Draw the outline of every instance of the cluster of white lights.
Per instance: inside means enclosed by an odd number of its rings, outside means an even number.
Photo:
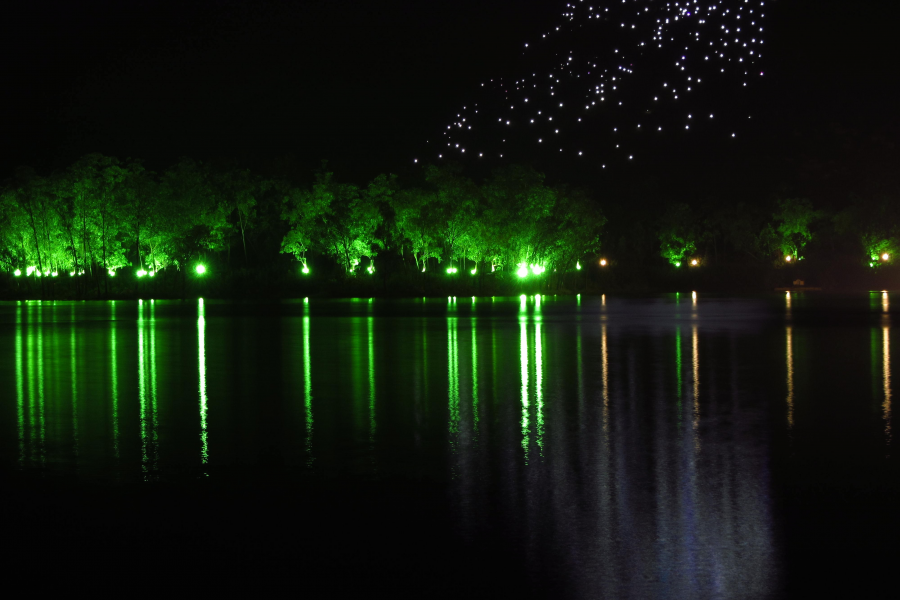
[[[488,95],[482,102],[465,105],[443,132],[444,138],[439,144],[440,159],[446,154],[461,156],[474,145],[477,157],[502,157],[510,129],[524,129],[521,140],[545,147],[550,136],[556,141],[550,148],[584,158],[613,152],[632,161],[637,141],[623,136],[602,137],[586,148],[571,147],[568,134],[592,120],[617,123],[624,133],[684,131],[686,135],[701,127],[689,108],[701,97],[720,97],[724,86],[735,84],[743,89],[752,78],[764,75],[755,65],[762,57],[765,10],[765,0],[713,0],[705,4],[695,0],[656,2],[648,0],[607,1],[605,6],[589,0],[569,0],[562,14],[563,23],[544,34],[537,44],[526,43],[523,54],[531,64],[545,64],[549,56],[551,66],[514,78],[497,77],[480,85]],[[637,114],[644,115],[643,124],[619,122]],[[736,137],[735,130],[718,132],[723,137]],[[585,47],[584,39],[592,40],[593,47]],[[627,102],[628,112],[619,109]]]

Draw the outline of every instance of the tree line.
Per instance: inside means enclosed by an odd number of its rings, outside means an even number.
[[[396,175],[379,175],[363,186],[341,181],[324,164],[307,186],[283,177],[262,177],[250,171],[184,159],[161,173],[151,172],[140,162],[90,153],[60,172],[42,175],[29,168],[20,168],[0,186],[0,269],[15,277],[75,277],[77,291],[108,292],[111,279],[118,273],[153,275],[177,271],[182,281],[193,263],[210,262],[229,271],[286,269],[291,257],[302,275],[315,269],[336,280],[372,275],[385,264],[411,278],[420,273],[459,275],[489,273],[508,278],[570,272],[586,264],[651,264],[673,268],[749,262],[778,265],[805,260],[809,256],[843,254],[875,268],[892,260],[900,237],[900,210],[890,198],[853,199],[838,210],[823,210],[804,198],[782,198],[770,203],[649,204],[628,203],[629,218],[608,224],[603,208],[623,201],[592,197],[583,189],[548,184],[542,172],[515,164],[498,170],[477,184],[456,165],[426,166],[417,186],[405,186]]]

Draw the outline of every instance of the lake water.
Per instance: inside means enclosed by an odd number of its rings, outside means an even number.
[[[888,294],[841,296],[803,294],[732,298],[687,293],[651,297],[572,297],[304,300],[259,305],[208,301],[25,302],[0,304],[0,443],[9,541],[22,550],[22,567],[56,572],[64,565],[84,574],[96,560],[120,570],[195,566],[205,573],[245,568],[292,572],[305,587],[385,587],[429,594],[636,598],[775,598],[840,585],[881,585],[896,560],[898,476],[892,427],[892,300]]]

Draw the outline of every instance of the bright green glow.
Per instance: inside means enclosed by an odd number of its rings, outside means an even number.
[[[674,266],[677,268],[681,266],[681,262],[678,262],[678,261],[674,263]]]
[[[147,276],[147,271],[141,269],[136,272],[137,277],[144,277],[146,274]]]
[[[454,274],[458,272],[458,269],[454,267],[451,267],[447,269],[447,273],[450,274]]]
[[[108,274],[110,277],[114,277],[116,273],[115,272],[113,269],[108,269]],[[56,273],[53,274],[56,275]]]
[[[582,266],[581,268],[580,262],[577,262],[576,264],[576,268],[577,270],[581,270]]]
[[[148,274],[149,277],[154,277],[156,273],[156,271],[149,271]]]
[[[477,271],[477,268],[474,268],[469,272],[473,275],[475,275]]]
[[[206,268],[203,264],[198,264],[195,268],[196,273],[200,275],[204,274],[206,272]]]
[[[310,270],[309,270],[308,266],[304,265],[301,270],[302,273],[305,274],[309,274]]]
[[[371,265],[366,269],[369,274],[374,274],[374,266],[371,266]]]
[[[521,378],[521,399],[522,411],[521,415],[522,445],[524,452],[525,463],[528,464],[529,448],[530,426],[529,420],[528,375],[529,368],[528,363],[528,342],[527,317],[521,315],[519,319],[520,325],[520,356]]]
[[[460,422],[460,408],[459,403],[460,397],[458,352],[458,320],[454,316],[447,319],[448,331],[448,404],[449,418],[448,427],[449,441],[451,453],[455,455],[458,449]]]
[[[50,274],[54,277],[58,276],[58,272],[56,271],[54,271]]]
[[[526,264],[522,262],[517,270],[517,275],[521,278],[525,278],[528,274],[528,269]]]
[[[870,262],[869,265],[870,267],[874,267],[876,265],[872,262]]]
[[[545,272],[545,268],[541,266],[532,264],[530,268],[531,268],[532,273],[535,275],[539,275]]]
[[[521,315],[527,314],[527,297],[525,294],[521,294],[523,295],[520,295],[520,307],[519,311],[520,315]]]
[[[306,440],[307,466],[311,466],[314,458],[312,441],[314,420],[313,419],[311,380],[310,337],[310,317],[307,315],[303,317],[303,344],[304,366],[304,401],[306,421]]]
[[[14,276],[18,277],[21,276],[22,273],[20,269],[15,269],[14,274]]]
[[[206,372],[205,337],[205,311],[204,302],[201,297],[198,301],[198,355],[199,389],[200,432],[201,452],[201,463],[205,465],[209,461],[208,442],[208,406]]]

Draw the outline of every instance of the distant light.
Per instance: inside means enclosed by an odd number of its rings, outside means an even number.
[[[149,277],[154,277],[156,273],[156,271],[149,271],[148,274]]]
[[[674,263],[674,266],[677,268],[681,266],[681,262],[678,262]]]
[[[476,274],[477,268],[474,268],[469,272],[473,275],[475,275]]]
[[[524,262],[520,264],[518,269],[517,271],[517,275],[521,278],[525,278],[528,274],[528,269]]]
[[[698,260],[696,259],[692,259],[690,264],[692,265],[690,266],[697,266],[698,264]]]
[[[114,277],[115,275],[115,271],[112,269],[108,269],[108,274],[110,277]]]
[[[21,276],[21,271],[20,269],[16,269],[14,272],[14,276],[19,277],[17,276]]]
[[[196,273],[200,275],[204,274],[206,271],[205,265],[200,264],[195,267],[195,269]]]
[[[302,273],[305,274],[309,274],[310,271],[307,265],[304,264],[301,270]]]
[[[881,257],[882,260],[885,261],[889,260],[890,256],[888,253],[884,253]]]
[[[143,277],[148,274],[147,273],[145,270],[141,269],[136,272],[137,277]]]
[[[785,261],[787,262],[791,262],[792,258],[792,256],[790,255],[786,255],[785,257]]]
[[[29,267],[27,267],[26,274],[26,275],[30,276],[31,274],[35,272],[36,268],[37,267],[31,266]]]
[[[604,259],[601,259],[599,263],[601,267],[602,266],[607,266],[607,261],[604,257]]]
[[[581,268],[580,262],[576,262],[576,268],[577,270],[581,270],[582,266]]]
[[[447,273],[450,274],[454,274],[458,272],[458,269],[454,267],[451,267],[447,269]]]

